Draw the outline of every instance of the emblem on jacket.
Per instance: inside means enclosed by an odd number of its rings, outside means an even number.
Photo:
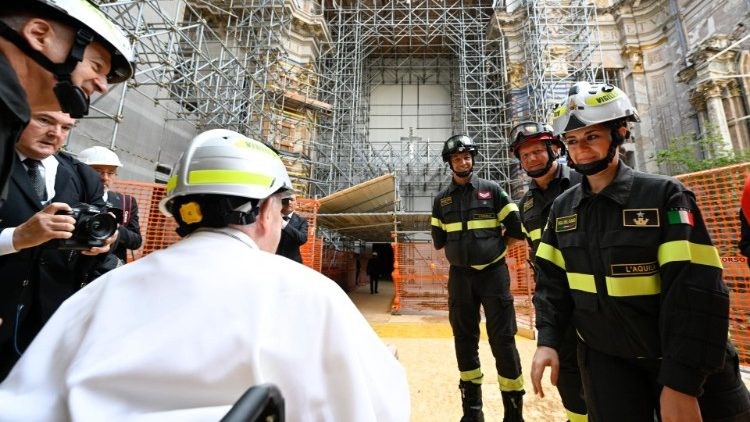
[[[534,202],[533,198],[531,198],[524,202],[523,207],[523,211],[524,213],[533,208],[534,204]]]
[[[655,209],[625,209],[622,211],[623,221],[623,226],[630,227],[660,227],[660,221],[659,210],[654,208]]]
[[[487,200],[492,199],[492,192],[490,191],[478,191],[477,194],[477,198],[480,200]]]
[[[555,231],[558,232],[562,232],[575,230],[577,227],[577,213],[572,215],[566,216],[556,218]]]
[[[440,199],[440,205],[443,207],[447,206],[451,204],[452,204],[452,197],[448,196],[447,196]]]

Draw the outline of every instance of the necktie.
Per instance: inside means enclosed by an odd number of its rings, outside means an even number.
[[[41,174],[39,167],[41,163],[37,160],[29,158],[24,160],[24,163],[27,167],[27,173],[30,179],[32,185],[36,193],[41,201],[45,201],[47,196],[46,191],[46,184],[44,179]]]

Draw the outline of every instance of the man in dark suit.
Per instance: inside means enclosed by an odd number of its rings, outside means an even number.
[[[61,303],[88,282],[90,271],[106,257],[110,246],[116,239],[117,233],[107,239],[103,246],[80,251],[57,249],[51,240],[71,238],[76,221],[72,216],[59,214],[82,202],[104,208],[103,188],[95,171],[64,153],[58,153],[76,121],[63,112],[41,112],[32,114],[30,122],[16,144],[14,165],[9,185],[9,199],[0,210],[0,272],[2,280],[0,284],[0,317],[4,321],[0,328],[0,380],[5,377],[22,352]]]
[[[118,239],[113,248],[113,254],[119,258],[123,263],[127,263],[127,250],[136,250],[142,245],[142,237],[140,232],[137,202],[133,196],[120,193],[110,190],[116,181],[118,169],[123,166],[117,155],[109,149],[101,146],[93,146],[82,151],[78,154],[78,159],[92,167],[99,175],[104,188],[104,199],[108,206],[122,211],[118,219]]]
[[[297,262],[302,263],[300,251],[300,246],[307,242],[308,234],[308,223],[306,218],[300,216],[294,212],[296,199],[294,195],[288,190],[282,199],[282,231],[280,241],[275,254],[284,256]]]

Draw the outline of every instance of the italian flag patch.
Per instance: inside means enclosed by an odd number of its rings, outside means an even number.
[[[694,219],[692,211],[687,209],[675,209],[668,211],[667,215],[667,219],[669,224],[687,224],[694,227]]]

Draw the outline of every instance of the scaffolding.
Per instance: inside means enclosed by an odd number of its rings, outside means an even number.
[[[603,61],[601,52],[595,4],[589,0],[526,0],[524,9],[526,18],[522,28],[523,38],[523,57],[525,65],[525,72],[529,80],[526,90],[528,109],[521,109],[517,118],[547,121],[554,107],[567,97],[568,88],[578,80],[607,82],[607,76],[602,70]]]
[[[314,168],[315,192],[326,195],[388,172],[396,172],[401,195],[429,197],[449,180],[440,156],[443,139],[424,139],[411,135],[374,143],[369,134],[372,109],[370,98],[373,87],[382,84],[396,84],[416,86],[434,84],[446,86],[450,92],[449,120],[454,133],[467,133],[480,145],[477,165],[481,176],[501,181],[508,180],[508,158],[505,146],[503,114],[505,107],[502,85],[504,74],[504,48],[485,37],[494,12],[492,1],[455,1],[433,0],[395,1],[353,1],[334,0],[325,2],[325,16],[332,35],[332,44],[321,62],[326,84],[322,88],[324,101],[332,105],[332,110],[323,123],[318,151],[322,165]],[[408,206],[408,201],[402,201],[400,211],[425,211],[424,202]]]
[[[121,25],[133,40],[137,61],[136,77],[93,103],[93,117],[111,122],[110,148],[133,149],[128,143],[117,142],[119,126],[132,104],[150,103],[163,110],[164,120],[190,126],[193,132],[219,127],[233,129],[270,144],[280,151],[300,195],[313,198],[325,196],[386,173],[396,174],[398,200],[394,212],[430,212],[432,197],[450,181],[450,174],[440,155],[444,138],[457,132],[471,135],[480,148],[475,165],[478,176],[497,181],[509,192],[516,175],[514,161],[508,155],[506,136],[511,126],[522,118],[543,119],[575,79],[601,78],[595,8],[585,0],[535,0],[506,2],[471,0],[325,0],[121,0],[100,4],[101,9]],[[411,112],[416,123],[401,127],[400,135],[382,140],[373,135],[374,119],[382,118],[372,92],[385,85],[428,90],[437,86],[449,93],[445,104],[401,104],[402,116]],[[445,126],[426,136],[420,122],[445,120]],[[524,66],[520,73],[523,84],[513,81],[514,66]],[[522,34],[514,39],[508,31]]]

